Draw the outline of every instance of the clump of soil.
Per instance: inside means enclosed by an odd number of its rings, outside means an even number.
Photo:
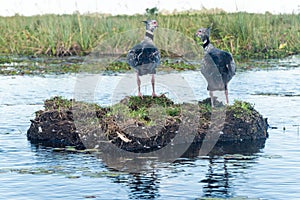
[[[248,140],[258,140],[267,138],[267,122],[249,103],[241,101],[237,101],[231,106],[223,106],[222,103],[216,101],[216,108],[212,108],[210,104],[210,99],[206,99],[200,102],[196,105],[188,104],[176,104],[164,95],[153,98],[151,96],[135,97],[126,97],[116,104],[109,107],[100,107],[99,105],[82,102],[78,102],[73,99],[68,100],[61,97],[55,97],[45,101],[44,110],[37,111],[35,119],[31,121],[31,125],[27,133],[28,140],[35,144],[40,144],[44,146],[59,147],[73,146],[77,149],[86,149],[97,148],[104,142],[109,142],[122,149],[127,151],[138,152],[147,152],[162,148],[172,141],[181,130],[182,134],[182,143],[186,142],[201,143],[204,139],[209,140],[217,140],[221,142]],[[184,139],[193,134],[193,140],[189,141]]]
[[[241,101],[235,101],[233,105],[225,106],[220,102],[215,99],[214,106],[215,104],[217,108],[213,110],[211,107],[210,99],[209,98],[199,102],[199,107],[201,115],[201,121],[198,132],[200,136],[202,135],[206,136],[208,132],[214,125],[218,128],[214,128],[220,131],[218,141],[225,142],[232,141],[253,140],[265,139],[269,136],[267,132],[268,126],[267,119],[262,116],[259,112],[254,109],[253,105],[247,102]]]

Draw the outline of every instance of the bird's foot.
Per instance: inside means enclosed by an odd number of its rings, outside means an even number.
[[[138,91],[138,96],[142,99],[143,99],[143,95],[139,92]]]

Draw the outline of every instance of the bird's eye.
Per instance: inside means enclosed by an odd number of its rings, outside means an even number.
[[[152,23],[155,25],[158,23],[155,21]]]

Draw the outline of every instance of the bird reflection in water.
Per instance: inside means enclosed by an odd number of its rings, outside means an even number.
[[[155,199],[160,196],[159,195],[159,180],[156,173],[154,171],[150,172],[136,173],[131,173],[124,179],[125,178],[115,180],[115,182],[120,183],[124,183],[128,186],[129,190],[128,199]]]

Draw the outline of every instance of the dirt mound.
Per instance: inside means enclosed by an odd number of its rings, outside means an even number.
[[[204,100],[195,105],[189,104],[176,104],[165,96],[164,95],[154,98],[150,96],[138,97],[126,97],[116,104],[109,107],[101,107],[95,104],[74,101],[74,99],[68,100],[61,97],[55,97],[44,102],[44,110],[37,111],[35,119],[31,120],[31,124],[27,134],[28,139],[34,144],[40,144],[44,146],[59,147],[73,146],[77,149],[96,148],[104,142],[109,142],[122,149],[127,151],[138,152],[147,152],[162,148],[171,142],[177,136],[178,132],[182,132],[180,142],[201,143],[204,139],[209,140],[218,140],[218,143],[223,142],[265,140],[268,136],[267,131],[268,125],[265,119],[247,102],[237,101],[231,106],[223,106],[221,102],[216,102],[217,107],[213,109],[210,105],[210,99]],[[192,133],[193,139],[189,139]]]

